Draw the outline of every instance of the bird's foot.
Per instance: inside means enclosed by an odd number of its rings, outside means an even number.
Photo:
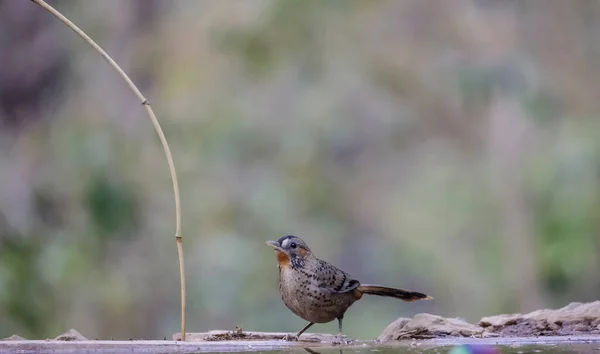
[[[287,341],[298,341],[299,339],[299,337],[295,334],[285,334],[287,335],[283,336],[282,340]]]
[[[345,340],[342,334],[340,333],[339,333],[332,339],[331,344],[334,345],[340,345],[347,344],[350,342],[346,340]]]

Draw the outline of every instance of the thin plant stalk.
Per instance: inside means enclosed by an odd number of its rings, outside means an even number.
[[[167,160],[171,175],[175,199],[176,227],[175,236],[179,262],[181,283],[181,340],[186,341],[186,283],[182,243],[181,228],[180,198],[178,182],[175,168],[171,152],[168,143],[161,127],[148,101],[142,94],[132,81],[112,58],[83,31],[58,11],[42,0],[30,0],[43,8],[57,18],[82,38],[100,54],[120,75],[124,79],[131,90],[137,97],[146,110],[161,141]]]

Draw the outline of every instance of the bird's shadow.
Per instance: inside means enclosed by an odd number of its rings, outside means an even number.
[[[311,354],[323,354],[319,352],[309,348],[302,348],[306,351]],[[343,350],[340,347],[339,351],[339,354],[343,354]]]

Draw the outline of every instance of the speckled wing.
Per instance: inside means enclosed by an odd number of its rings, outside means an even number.
[[[360,284],[360,282],[347,273],[336,267],[324,261],[319,260],[318,268],[315,273],[318,274],[318,279],[319,287],[332,293],[345,293],[356,289]]]

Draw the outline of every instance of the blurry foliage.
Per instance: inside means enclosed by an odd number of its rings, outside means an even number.
[[[22,130],[45,117],[43,113],[56,108],[62,101],[63,96],[60,85],[69,67],[69,59],[63,44],[54,36],[48,35],[45,31],[52,22],[51,18],[28,4],[13,4],[6,0],[0,2],[0,22],[2,22],[2,31],[0,31],[0,50],[2,54],[2,63],[0,67],[0,77],[2,81],[0,88],[0,123],[6,135]],[[37,43],[37,45],[27,45],[23,43]],[[42,56],[46,60],[39,60]]]
[[[189,330],[230,329],[237,325],[249,330],[296,331],[305,323],[286,309],[277,292],[275,259],[263,241],[292,233],[304,237],[316,254],[340,266],[361,279],[432,293],[436,301],[411,305],[367,297],[347,313],[346,334],[360,338],[375,337],[393,319],[423,311],[477,321],[480,316],[597,299],[600,288],[600,155],[597,93],[600,89],[598,26],[600,3],[582,0],[534,2],[514,1],[355,1],[279,0],[150,2],[146,1],[88,0],[72,6],[62,0],[55,5],[86,30],[143,86],[167,132],[182,188],[183,233],[188,273]],[[0,120],[4,122],[0,206],[0,338],[14,333],[33,338],[51,337],[73,326],[90,338],[169,337],[179,326],[178,268],[172,240],[174,213],[168,170],[155,134],[142,109],[100,58],[61,25],[30,2],[0,1],[0,53],[9,53],[0,66]],[[337,331],[335,323],[315,327],[315,331]]]
[[[225,29],[218,38],[223,50],[238,56],[250,75],[267,75],[277,68],[279,63],[287,65],[294,63],[303,68],[305,78],[317,75],[321,68],[320,62],[322,47],[327,43],[321,43],[321,32],[325,30],[324,21],[331,20],[331,16],[340,16],[356,7],[356,0],[342,1],[289,0],[287,1],[273,2],[262,15],[264,22],[260,25],[247,28]]]
[[[50,292],[50,288],[44,281],[37,270],[38,265],[36,261],[39,256],[39,245],[22,237],[14,237],[8,238],[4,235],[0,255],[2,271],[2,286],[3,292],[0,298],[3,305],[3,322],[9,320],[9,323],[1,323],[5,326],[13,322],[16,326],[25,329],[28,335],[40,336],[44,333],[46,324],[44,320],[55,315],[52,304],[53,300]]]
[[[97,228],[99,237],[112,237],[117,236],[116,232],[120,231],[121,238],[131,234],[132,228],[136,223],[138,218],[139,208],[134,196],[131,192],[131,188],[116,183],[115,179],[110,179],[103,175],[99,175],[95,178],[90,180],[87,188],[84,194],[84,200],[90,215],[91,223]]]
[[[556,170],[546,171],[548,178],[544,183],[537,183],[544,188],[539,192],[539,199],[536,204],[536,224],[538,228],[542,277],[549,291],[564,296],[560,299],[574,296],[568,292],[575,283],[589,281],[587,270],[597,266],[600,243],[598,232],[600,225],[600,193],[598,181],[600,180],[600,163],[597,143],[590,141],[586,143],[584,138],[578,142],[591,147],[579,146],[571,147],[572,151],[565,156],[560,157],[554,166]]]

